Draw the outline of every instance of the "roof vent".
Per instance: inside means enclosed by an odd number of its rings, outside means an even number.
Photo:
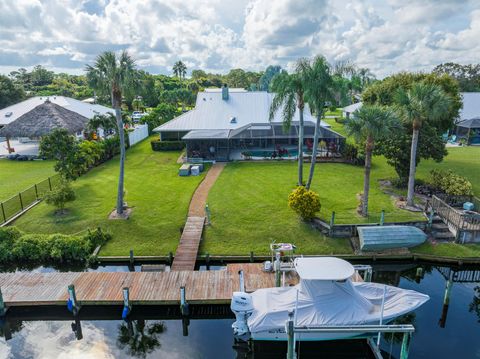
[[[5,112],[5,117],[11,117],[13,114],[14,113],[10,111],[6,113]]]
[[[228,101],[229,97],[229,90],[227,84],[224,84],[222,88],[222,100]]]
[[[236,117],[232,116],[230,119],[230,123],[232,124],[236,124],[237,122]]]

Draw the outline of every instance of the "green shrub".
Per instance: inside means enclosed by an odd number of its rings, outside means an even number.
[[[41,264],[70,262],[83,263],[90,259],[91,254],[96,247],[105,243],[111,238],[110,234],[103,232],[99,227],[95,230],[88,230],[87,234],[83,235],[45,234],[25,234],[14,227],[0,228],[0,261],[4,264],[12,263],[33,264]]]
[[[57,208],[60,213],[62,213],[65,207],[65,204],[68,202],[74,201],[76,197],[73,189],[70,185],[68,181],[62,179],[59,184],[59,185],[54,188],[50,191],[45,194],[44,199],[47,204],[53,205]]]
[[[471,182],[464,177],[456,174],[450,170],[446,171],[440,170],[432,170],[430,173],[430,184],[435,188],[449,195],[456,196],[468,196],[473,195],[473,191]]]
[[[166,141],[155,140],[151,141],[151,146],[153,151],[174,151],[183,150],[185,147],[185,142],[181,141]]]
[[[290,208],[291,208],[305,220],[311,220],[320,209],[321,207],[319,196],[317,193],[311,190],[307,190],[304,186],[299,186],[291,192],[288,198],[288,203]]]

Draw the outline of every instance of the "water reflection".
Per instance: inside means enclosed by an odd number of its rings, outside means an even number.
[[[152,322],[148,323],[142,319],[137,320],[129,320],[125,323],[122,323],[119,327],[117,340],[119,347],[123,349],[126,348],[129,354],[134,357],[145,358],[147,354],[151,353],[159,348],[161,344],[160,345],[159,335],[165,331],[166,327],[164,322]]]

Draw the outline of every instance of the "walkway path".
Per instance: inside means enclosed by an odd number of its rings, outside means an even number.
[[[196,190],[191,200],[187,219],[172,265],[171,271],[193,271],[194,269],[205,221],[205,207],[209,191],[222,171],[226,163],[215,163],[209,170],[204,179]]]
[[[226,165],[226,163],[215,163],[209,170],[204,179],[200,184],[196,190],[191,200],[189,209],[188,216],[205,216],[205,206],[207,202],[208,194],[210,190]]]

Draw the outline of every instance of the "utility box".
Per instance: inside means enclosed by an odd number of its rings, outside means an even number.
[[[179,172],[179,176],[189,176],[190,174],[191,165],[189,164],[184,164],[180,167]]]
[[[195,165],[191,167],[191,175],[194,176],[199,176],[200,174],[200,166],[196,165]]]

